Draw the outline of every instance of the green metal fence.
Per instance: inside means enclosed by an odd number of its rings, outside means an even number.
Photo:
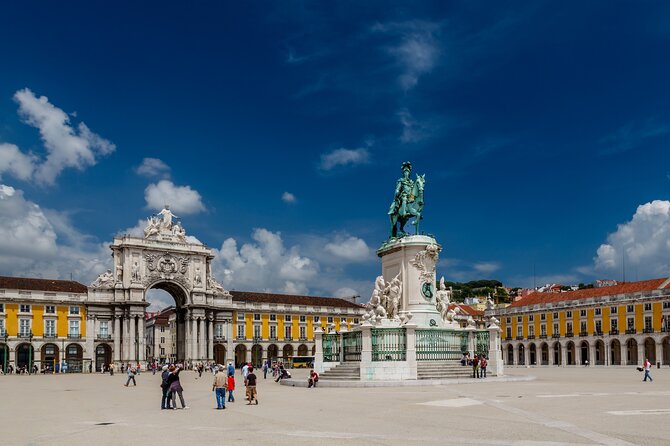
[[[372,361],[405,361],[407,345],[406,338],[406,332],[404,328],[375,328],[371,330],[372,340]]]
[[[362,341],[362,334],[359,330],[354,332],[348,332],[342,334],[343,342],[343,357],[344,361],[354,362],[361,361]]]
[[[464,352],[467,352],[468,333],[463,331],[436,329],[422,329],[416,331],[416,356],[418,361],[441,360],[460,360]]]
[[[490,336],[488,331],[476,331],[475,334],[475,354],[480,354],[489,355]]]
[[[340,362],[340,340],[338,334],[324,334],[322,338],[322,345],[324,362]]]

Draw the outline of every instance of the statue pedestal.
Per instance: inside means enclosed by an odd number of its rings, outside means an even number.
[[[433,237],[422,235],[415,235],[392,240],[384,244],[377,251],[377,255],[382,259],[382,272],[385,282],[389,283],[399,272],[402,283],[402,293],[399,308],[401,318],[411,312],[412,316],[410,323],[420,328],[435,327],[444,328],[445,324],[436,308],[436,285],[435,268],[441,248]]]

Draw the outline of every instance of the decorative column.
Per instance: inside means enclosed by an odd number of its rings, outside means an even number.
[[[323,345],[322,347],[323,331],[321,325],[317,325],[314,329],[315,354],[314,363],[314,367],[316,372],[320,374],[325,371],[324,367],[323,356]]]
[[[135,351],[136,329],[136,317],[131,315],[128,319],[129,323],[128,337],[129,351],[128,359],[131,363],[135,363]]]
[[[214,360],[214,338],[213,317],[210,313],[207,323],[208,327],[208,343],[207,360]]]
[[[638,339],[635,340],[638,341],[637,346],[637,350],[638,356],[637,361],[637,365],[641,366],[644,364],[645,354],[645,348],[644,341],[640,343]]]
[[[90,314],[87,310],[86,319],[86,331],[85,348],[84,363],[86,359],[89,359],[92,363],[95,359],[94,346],[94,342],[96,334],[96,323],[95,316]],[[83,363],[83,371],[86,372],[88,371],[88,367]]]
[[[610,366],[611,364],[611,346],[607,344],[604,344],[604,354],[605,356],[604,361],[604,365],[606,366]]]
[[[656,363],[664,364],[663,363],[663,357],[662,342],[658,342],[657,340],[653,340],[655,341],[655,353],[656,359],[655,357]],[[653,365],[656,366],[656,364]]]
[[[416,332],[417,324],[405,324],[406,334],[406,360],[408,365],[409,371],[409,377],[404,379],[417,379],[418,373],[418,366],[416,352]],[[342,354],[344,354],[344,347],[342,350]]]
[[[530,365],[530,349],[527,344],[524,344],[524,365],[527,367],[531,366]]]
[[[113,343],[114,347],[113,360],[116,363],[120,362],[121,358],[121,341],[120,337],[121,327],[120,328],[121,323],[120,316],[114,314],[113,319]]]
[[[226,354],[228,359],[236,366],[235,361],[236,361],[235,356],[233,339],[233,328],[232,319],[226,320]]]
[[[199,360],[202,361],[206,358],[206,346],[207,348],[206,339],[206,321],[204,317],[200,317],[199,320]]]
[[[596,343],[595,341],[591,344],[589,344],[589,366],[593,365],[593,366],[597,365],[596,354]]]
[[[139,360],[142,365],[146,360],[146,350],[145,327],[145,317],[141,316],[138,319],[138,336]]]
[[[197,359],[198,351],[197,347],[198,341],[197,337],[198,329],[198,320],[196,316],[192,316],[191,331],[191,363]]]
[[[185,333],[184,334],[184,362],[188,361],[191,356],[191,317],[189,312],[183,316],[184,318],[183,328]]]
[[[518,348],[517,344],[512,343],[512,352],[513,350],[512,357],[512,362],[507,365],[513,366],[511,365],[518,365]]]
[[[566,366],[567,362],[567,345],[563,344],[562,343],[560,347],[561,351],[561,366]]]
[[[475,352],[475,328],[471,326],[469,326],[465,328],[465,332],[467,333],[468,337],[468,351],[470,355],[471,358],[474,358]]]
[[[361,359],[360,368],[360,380],[370,380],[374,379],[374,370],[372,367],[372,335],[371,333],[372,325],[366,321],[361,325],[362,339]]]
[[[504,371],[501,348],[501,330],[495,323],[491,323],[488,328],[489,334],[489,347],[487,373],[489,369],[497,376],[501,376],[504,375]]]
[[[122,340],[123,344],[122,351],[122,361],[125,362],[129,361],[130,357],[130,327],[131,327],[130,323],[130,319],[129,315],[124,315],[123,322],[123,329]]]

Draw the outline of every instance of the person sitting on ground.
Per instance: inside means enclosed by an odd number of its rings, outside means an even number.
[[[308,381],[308,388],[315,387],[316,387],[317,383],[319,379],[318,373],[312,369],[311,371],[310,369],[310,373]]]

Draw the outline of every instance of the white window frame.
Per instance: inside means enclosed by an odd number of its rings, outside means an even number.
[[[237,321],[240,322],[245,321],[245,313],[237,313]]]
[[[81,314],[80,311],[80,307],[78,306],[71,306],[70,305],[68,314],[71,316],[78,316]]]
[[[292,338],[292,326],[290,325],[285,325],[284,330],[284,338]]]
[[[30,314],[31,312],[31,308],[32,308],[30,304],[20,304],[19,307],[19,314]],[[26,309],[27,307],[27,311],[23,311]]]
[[[245,324],[237,324],[237,338],[241,339],[245,339],[246,338],[245,329]]]
[[[277,339],[277,327],[276,325],[272,325],[269,327],[270,331],[270,339],[274,339],[273,340]]]
[[[301,340],[303,340],[307,338],[306,331],[306,326],[302,325],[299,328],[299,335]]]
[[[52,337],[56,335],[57,329],[56,323],[56,319],[50,318],[46,319],[44,319],[44,332],[45,336],[49,336]],[[50,325],[52,329],[48,329],[50,328]]]
[[[28,318],[19,318],[19,334],[22,336],[28,336],[32,330],[32,320]],[[27,330],[22,328],[27,327]]]
[[[81,330],[80,321],[78,320],[69,320],[68,327],[68,335],[71,336],[80,336],[81,334],[80,328]],[[73,327],[75,328],[73,331]]]
[[[284,322],[292,322],[292,315],[288,314],[284,315]]]

